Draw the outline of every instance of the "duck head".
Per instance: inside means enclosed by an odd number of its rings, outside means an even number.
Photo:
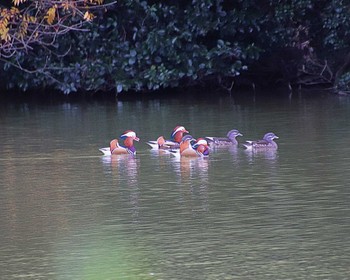
[[[130,139],[137,141],[141,140],[137,137],[135,132],[131,130],[128,130],[124,132],[120,137],[120,138],[124,140],[128,138],[132,138]]]
[[[187,142],[192,146],[198,141],[191,135],[189,134],[184,136],[183,136],[180,142]]]
[[[196,142],[193,146],[195,148],[200,145],[208,146],[208,145],[207,141],[203,138],[198,138]]]
[[[173,131],[171,135],[171,139],[176,142],[179,143],[182,141],[183,135],[185,133],[190,133],[184,128],[186,127],[180,126],[176,126]]]
[[[129,148],[133,147],[133,141],[137,141],[141,140],[137,137],[135,132],[130,130],[126,130],[120,137],[124,140],[124,146]]]
[[[238,130],[234,129],[232,130],[230,130],[227,134],[227,138],[232,139],[236,138],[238,136],[243,136]]]
[[[125,139],[124,142],[124,146],[128,148],[130,148],[134,146],[133,141],[133,139],[129,137]]]
[[[196,142],[193,146],[194,149],[200,154],[204,156],[208,156],[209,154],[209,147],[207,141],[203,138],[198,138]]]
[[[265,140],[269,142],[271,142],[275,139],[276,139],[280,138],[273,133],[271,132],[267,133],[266,133],[263,138]]]

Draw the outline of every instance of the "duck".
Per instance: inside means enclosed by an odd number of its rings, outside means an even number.
[[[194,139],[191,135],[185,135],[180,143],[180,148],[176,150],[171,150],[171,152],[174,156],[187,157],[207,157],[209,154],[209,147],[206,140],[203,138]]]
[[[210,147],[222,147],[237,146],[238,144],[236,137],[240,136],[244,136],[236,129],[233,129],[229,131],[228,132],[226,136],[227,137],[205,137],[205,139]]]
[[[272,132],[269,132],[264,135],[263,139],[252,141],[246,141],[246,143],[242,145],[248,150],[277,150],[278,148],[278,146],[276,142],[274,142],[274,139],[278,139],[279,137]]]
[[[184,136],[184,133],[188,133],[190,132],[186,130],[184,126],[176,126],[173,131],[171,135],[171,139],[176,143],[180,144],[180,143],[182,140]]]
[[[189,133],[190,132],[186,130],[184,126],[176,126],[173,130],[171,134],[171,140],[165,140],[164,136],[159,136],[157,140],[150,141],[146,142],[151,148],[156,150],[159,149],[177,149],[180,147],[180,143],[185,133]]]
[[[164,136],[160,136],[154,141],[147,141],[146,143],[154,150],[163,150],[174,149],[179,148],[179,144],[169,140],[165,140]]]
[[[124,142],[123,141],[123,146],[120,145],[118,139],[114,139],[110,141],[110,146],[108,147],[98,149],[106,156],[115,155],[125,154],[136,155],[136,150],[134,146],[134,141],[138,141],[141,140],[137,137],[135,132],[131,130],[126,130],[120,137]]]
[[[206,140],[203,138],[198,138],[193,147],[196,151],[198,155],[202,157],[206,157],[209,156],[209,146],[207,140]]]

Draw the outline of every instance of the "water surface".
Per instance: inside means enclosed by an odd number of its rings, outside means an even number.
[[[1,105],[0,122],[0,224],[0,279],[181,279],[347,279],[350,274],[350,176],[348,170],[350,163],[350,98],[322,94],[283,96],[276,98],[255,98],[251,95],[241,99],[226,95],[215,98],[158,99],[127,102],[93,102],[81,103],[63,102],[51,104],[9,103]],[[266,132],[273,130],[278,136],[278,152],[248,153],[242,148],[212,150],[209,159],[177,159],[168,155],[150,151],[145,142],[161,135],[169,137],[172,129],[179,124],[184,125],[194,137],[211,136],[224,136],[229,129],[237,128],[244,134],[238,141],[259,138]],[[128,129],[134,129],[142,141],[136,144],[137,157],[102,157],[98,150]]]

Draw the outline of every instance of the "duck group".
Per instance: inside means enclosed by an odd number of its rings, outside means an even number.
[[[225,147],[237,147],[239,144],[236,138],[243,135],[236,129],[229,130],[225,137],[212,137],[208,136],[195,139],[184,126],[176,126],[170,134],[170,139],[167,139],[163,136],[159,136],[157,140],[147,141],[146,143],[154,150],[160,150],[168,152],[172,155],[182,157],[208,157],[212,148]],[[106,156],[127,154],[132,155],[136,155],[136,150],[134,146],[134,141],[140,141],[135,132],[131,130],[126,130],[120,137],[121,144],[118,139],[111,140],[109,147],[102,148],[98,149]],[[254,140],[248,140],[242,144],[245,149],[251,151],[278,150],[278,145],[274,140],[280,138],[272,132],[269,132],[264,135],[262,139]]]

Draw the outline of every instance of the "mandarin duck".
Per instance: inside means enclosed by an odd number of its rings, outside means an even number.
[[[190,132],[186,130],[185,127],[181,126],[176,126],[173,131],[171,135],[171,139],[175,142],[180,144],[181,141],[184,136],[183,134],[185,133],[189,133]]]
[[[210,147],[228,147],[233,145],[236,146],[238,145],[238,142],[236,138],[238,136],[243,136],[238,130],[234,129],[228,132],[226,137],[205,137]]]
[[[246,149],[251,150],[265,150],[263,149],[270,150],[276,150],[279,148],[278,147],[277,143],[272,140],[280,138],[274,134],[275,133],[269,132],[264,135],[263,139],[259,140],[251,141],[247,141],[245,142],[247,143],[243,144]]]
[[[179,144],[169,140],[165,140],[164,136],[159,136],[156,141],[151,141],[145,142],[154,150],[162,149],[163,150],[174,149],[179,148]]]
[[[175,149],[179,148],[179,145],[183,137],[184,132],[185,133],[190,133],[182,126],[176,126],[172,132],[171,135],[171,140],[165,140],[164,136],[157,137],[159,138],[155,141],[151,141],[145,142],[153,149]]]
[[[209,155],[209,147],[207,141],[203,138],[198,138],[196,142],[194,143],[193,147],[196,151],[196,153],[200,156],[205,157]]]
[[[123,145],[120,145],[118,140],[116,139],[111,140],[110,145],[110,147],[103,148],[99,149],[104,155],[110,155],[129,154],[134,155],[136,154],[136,150],[134,146],[133,141],[139,141],[139,138],[137,137],[135,132],[130,130],[126,130],[120,137],[123,141]]]
[[[180,143],[180,149],[178,150],[171,150],[172,155],[176,156],[185,157],[207,157],[209,154],[209,148],[206,140],[202,138],[197,139],[199,140],[194,139],[191,135],[185,135]]]

